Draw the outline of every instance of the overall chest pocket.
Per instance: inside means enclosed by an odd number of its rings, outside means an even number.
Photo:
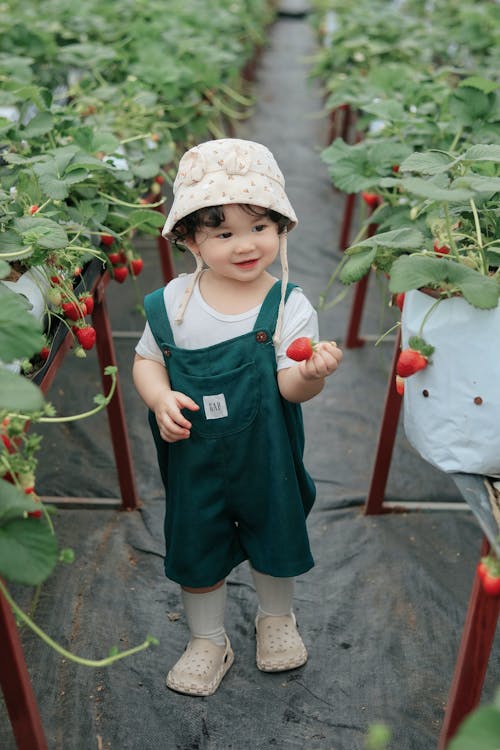
[[[229,436],[247,429],[256,418],[260,406],[261,396],[259,380],[255,363],[249,362],[235,369],[217,375],[197,376],[182,374],[182,387],[175,386],[191,397],[200,407],[199,411],[186,413],[187,418],[192,422],[192,431],[205,438],[216,438]]]

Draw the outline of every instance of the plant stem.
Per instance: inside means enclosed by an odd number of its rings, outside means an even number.
[[[440,297],[434,301],[434,302],[429,308],[425,314],[419,328],[418,337],[422,338],[423,330],[425,324],[430,316],[434,311],[438,305],[442,302],[445,297]]]
[[[137,653],[146,649],[151,645],[158,645],[157,639],[151,636],[147,636],[146,640],[141,644],[117,654],[112,655],[102,659],[94,660],[78,656],[70,652],[56,642],[35,623],[17,604],[12,598],[1,580],[0,581],[0,593],[3,595],[17,617],[33,631],[42,640],[59,654],[69,660],[82,665],[90,667],[101,667],[108,666],[119,660]]]
[[[445,202],[444,208],[447,232],[449,242],[452,253],[457,261],[460,262],[460,257],[453,235],[450,216],[449,211],[449,204]]]
[[[115,197],[101,191],[98,192],[99,195],[112,203],[126,207],[138,209],[139,208],[144,208],[144,204],[129,203],[121,200]],[[161,200],[155,203],[148,203],[147,207],[150,208],[162,206],[165,201],[165,198],[162,198]]]
[[[482,271],[486,275],[488,270],[486,256],[484,250],[482,236],[479,219],[478,211],[473,198],[471,198],[470,201],[471,208],[473,213],[476,232],[477,242],[479,249],[481,259]]]

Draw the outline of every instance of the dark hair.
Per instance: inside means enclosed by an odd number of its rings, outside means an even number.
[[[225,220],[224,209],[223,205],[204,207],[189,214],[178,221],[171,230],[171,234],[175,245],[181,250],[185,249],[181,244],[187,239],[193,239],[197,231],[204,226],[217,227],[221,225]],[[252,215],[266,217],[278,225],[278,234],[282,233],[284,229],[289,227],[292,222],[289,218],[274,210],[248,204],[238,204],[243,210]]]

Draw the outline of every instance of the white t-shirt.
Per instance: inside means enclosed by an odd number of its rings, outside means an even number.
[[[253,330],[261,305],[236,315],[229,315],[219,312],[207,304],[203,298],[197,282],[185,311],[183,321],[179,323],[172,322],[183,299],[186,288],[193,280],[193,274],[184,274],[170,281],[164,289],[164,302],[171,325],[176,346],[187,349],[198,349],[213,345],[249,332]],[[277,353],[277,369],[282,369],[297,364],[286,356],[286,349],[294,339],[305,335],[316,341],[319,339],[317,313],[299,287],[293,289],[285,305],[281,340]],[[135,349],[140,356],[163,363],[164,359],[162,353],[155,340],[147,322],[144,331]]]

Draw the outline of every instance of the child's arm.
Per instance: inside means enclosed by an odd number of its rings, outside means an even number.
[[[278,385],[281,395],[290,402],[299,403],[309,400],[321,392],[325,383],[325,378],[333,373],[338,367],[344,355],[334,342],[320,342],[316,346],[310,359],[301,362],[294,366],[278,370]]]
[[[161,437],[168,442],[173,442],[190,437],[191,424],[182,413],[181,409],[186,408],[194,411],[199,409],[198,405],[190,398],[184,394],[171,389],[170,382],[167,370],[163,364],[153,360],[147,359],[136,353],[133,368],[133,378],[135,386],[140,396],[145,403],[155,414]]]

